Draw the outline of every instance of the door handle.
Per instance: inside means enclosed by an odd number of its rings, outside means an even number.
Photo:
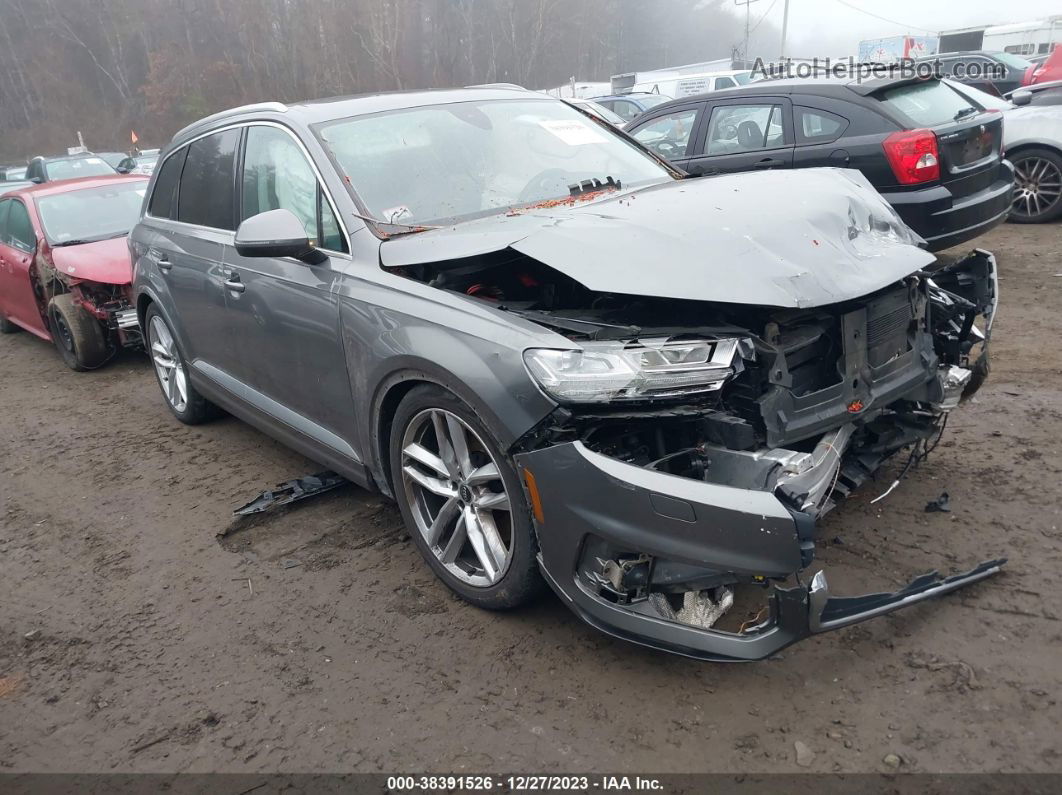
[[[168,271],[172,269],[172,264],[167,258],[163,257],[156,261],[156,265],[163,271]]]
[[[230,274],[229,278],[224,284],[227,289],[237,293],[242,293],[245,291],[246,287],[241,281],[238,274],[232,273],[234,274]]]
[[[754,164],[754,168],[770,168],[784,165],[784,160],[773,158],[764,158]]]

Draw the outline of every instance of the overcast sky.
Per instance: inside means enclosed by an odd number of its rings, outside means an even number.
[[[789,55],[795,57],[829,56],[856,54],[859,40],[903,34],[921,35],[929,32],[980,25],[1030,21],[1053,15],[1062,15],[1062,0],[886,0],[789,0]],[[754,26],[763,17],[780,32],[785,0],[755,0],[750,7],[751,22]],[[744,21],[744,7],[734,7],[732,11]]]

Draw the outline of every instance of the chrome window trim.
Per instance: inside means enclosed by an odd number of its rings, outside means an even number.
[[[309,164],[328,203],[332,210],[347,245],[348,253],[334,250],[317,247],[331,257],[352,260],[351,236],[317,165],[304,143],[289,126],[270,120],[245,120],[205,131],[184,142],[156,163],[156,173],[161,172],[164,165],[172,156],[199,140],[208,136],[234,129],[241,129],[254,126],[266,126],[280,129],[294,140]],[[175,219],[163,218],[151,215],[148,209],[154,193],[154,185],[151,194],[146,198],[144,206],[144,217],[157,221],[174,224],[191,229],[200,229],[235,236],[235,231],[184,222]],[[242,176],[242,161],[238,165]]]

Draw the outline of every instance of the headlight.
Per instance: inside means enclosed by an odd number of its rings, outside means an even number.
[[[689,395],[718,390],[734,371],[734,359],[741,340],[729,338],[717,340],[685,340],[651,339],[631,342],[615,341],[585,341],[581,350],[530,349],[523,353],[529,372],[544,390],[559,401],[596,403]]]

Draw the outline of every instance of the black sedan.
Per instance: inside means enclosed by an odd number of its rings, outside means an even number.
[[[893,78],[861,81],[822,79],[764,81],[735,89],[676,100],[649,110],[628,126],[626,132],[694,177],[750,170],[828,166],[859,169],[900,215],[935,251],[969,241],[1003,221],[1009,212],[1014,173],[1002,154],[1002,118],[937,79]]]

